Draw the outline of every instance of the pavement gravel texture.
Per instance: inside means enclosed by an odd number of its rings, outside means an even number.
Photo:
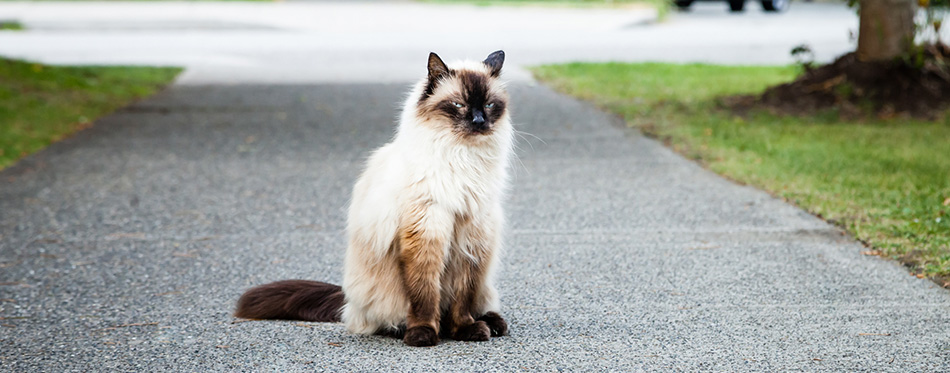
[[[368,152],[389,140],[406,84],[177,86],[98,121],[93,127],[24,159],[0,175],[0,371],[457,371],[574,370],[578,371],[699,370],[734,371],[799,370],[950,371],[950,291],[913,276],[895,262],[861,255],[862,246],[832,226],[759,190],[729,182],[625,127],[618,118],[540,86],[519,82],[511,87],[513,116],[521,133],[507,210],[510,223],[499,286],[512,335],[480,343],[446,341],[434,348],[411,348],[394,339],[349,335],[341,324],[238,320],[230,316],[236,299],[249,286],[280,279],[301,278],[339,282],[345,242],[344,211],[351,187]]]

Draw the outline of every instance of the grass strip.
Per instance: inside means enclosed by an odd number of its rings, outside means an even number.
[[[11,165],[18,159],[41,149],[56,141],[91,125],[94,120],[115,110],[154,93],[172,81],[182,69],[162,67],[84,67],[52,66],[16,60],[0,58],[0,169]]]
[[[0,19],[0,31],[6,30],[9,31],[20,31],[24,29],[23,25],[17,21],[11,20],[4,20]]]

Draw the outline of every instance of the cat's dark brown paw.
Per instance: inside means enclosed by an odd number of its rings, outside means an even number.
[[[404,337],[406,330],[405,324],[397,328],[386,328],[378,330],[375,334],[378,335],[392,338],[401,339]]]
[[[507,322],[503,319],[501,315],[496,312],[489,312],[484,315],[476,319],[479,321],[484,321],[490,329],[491,335],[493,337],[504,336],[508,335],[508,329]]]
[[[459,328],[451,338],[460,341],[488,341],[490,337],[491,333],[489,326],[484,321],[475,321],[475,322],[467,326]]]
[[[433,328],[426,326],[418,326],[407,329],[403,340],[406,345],[417,347],[423,347],[434,346],[439,343],[439,339],[438,335]]]

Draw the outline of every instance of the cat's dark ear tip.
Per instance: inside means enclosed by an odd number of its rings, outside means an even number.
[[[427,63],[428,67],[429,77],[433,78],[439,77],[449,72],[448,68],[439,56],[434,52],[430,52]]]
[[[441,59],[438,54],[434,52],[430,52],[428,56],[428,60],[430,64],[437,63],[443,63]]]
[[[494,63],[503,63],[505,59],[505,52],[502,50],[498,50],[494,52],[493,52],[486,58],[485,62],[491,65]]]
[[[501,49],[490,54],[483,62],[490,68],[492,76],[498,76],[499,74],[505,59],[505,52]]]

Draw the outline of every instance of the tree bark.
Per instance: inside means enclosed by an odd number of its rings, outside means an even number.
[[[914,18],[917,0],[860,0],[859,16],[860,20],[857,54],[858,59],[862,61],[869,61],[893,59],[908,51],[913,42],[914,34]]]

